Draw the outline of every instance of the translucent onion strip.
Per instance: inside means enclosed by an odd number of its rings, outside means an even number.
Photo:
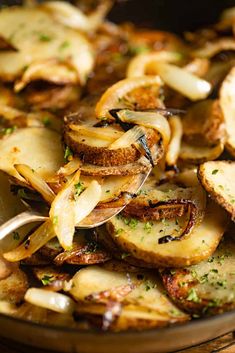
[[[170,135],[171,133],[169,124],[167,120],[164,116],[159,113],[153,112],[140,112],[132,111],[127,109],[123,109],[118,112],[118,116],[123,122],[127,122],[136,124],[141,125],[147,128],[151,128],[157,131],[161,136],[165,147],[168,145],[170,139]]]
[[[143,130],[138,126],[134,126],[133,128],[129,130],[125,133],[118,139],[112,143],[109,147],[109,149],[115,149],[129,147],[133,144],[135,144],[139,139],[141,137],[145,134]]]
[[[83,185],[79,182],[80,176],[80,170],[75,175],[56,196],[51,206],[50,213],[50,218],[53,224],[54,230],[62,247],[66,250],[70,249],[72,245],[74,232],[75,232],[75,226],[92,212],[100,200],[101,196],[101,187],[99,183],[95,180],[91,181],[90,185],[83,191],[81,187]]]
[[[45,2],[42,7],[50,12],[55,19],[62,24],[71,28],[80,30],[86,32],[95,31],[101,24],[111,6],[111,1],[105,1],[100,4],[95,11],[88,16],[86,15],[76,7],[69,3],[65,1],[49,1],[51,2]]]
[[[30,303],[34,305],[54,311],[60,313],[64,313],[69,314],[73,312],[75,308],[75,304],[73,300],[69,297],[63,294],[39,288],[31,288],[27,290],[27,291],[24,298],[26,302]]]
[[[193,101],[194,101],[206,98],[209,94],[211,90],[211,84],[204,80],[177,66],[165,63],[156,64],[158,74],[166,84],[170,87]]]
[[[102,189],[101,188],[100,184],[95,180],[93,180],[87,188],[81,195],[79,198],[79,202],[76,202],[75,207],[75,218],[76,224],[79,224],[83,219],[89,215],[99,202],[101,198]]]
[[[16,248],[4,254],[4,258],[11,262],[21,261],[22,260],[26,258],[31,256],[33,254],[53,238],[55,237],[55,233],[53,227],[53,225],[50,220],[49,220],[44,223],[31,235],[19,246]]]
[[[97,104],[95,109],[96,115],[99,118],[109,117],[109,110],[116,108],[125,108],[121,102],[121,101],[126,95],[135,89],[143,87],[146,87],[154,85],[160,87],[162,83],[161,79],[157,76],[143,76],[141,77],[128,78],[118,82],[106,90]]]
[[[48,203],[51,204],[55,197],[55,194],[42,177],[35,171],[31,169],[28,165],[22,164],[17,164],[16,163],[15,168],[20,175],[25,178],[26,181],[38,192],[39,192]]]
[[[233,38],[227,37],[223,37],[225,38],[220,38],[215,41],[211,42],[207,42],[204,47],[200,48],[193,52],[194,55],[201,58],[211,58],[220,52],[229,50],[234,51],[235,49],[235,42]]]
[[[123,135],[123,132],[119,131],[121,132],[108,128],[91,127],[79,125],[70,124],[69,128],[74,131],[79,132],[79,134],[86,136],[91,137],[97,138],[109,141],[111,141],[111,142],[115,140]]]
[[[168,120],[171,130],[171,137],[166,156],[166,163],[171,166],[172,166],[176,165],[180,152],[181,142],[183,134],[183,128],[181,118],[177,116],[170,116]]]
[[[156,69],[155,68],[155,63],[160,61],[167,62],[174,62],[179,61],[182,57],[180,53],[174,52],[162,51],[158,51],[160,52],[154,52],[150,53],[140,54],[134,57],[130,62],[127,71],[127,77],[135,77],[144,76],[148,70],[148,69],[155,74]]]
[[[50,218],[53,224],[54,231],[57,236],[60,243],[63,248],[68,249],[72,246],[73,236],[74,234],[76,221],[75,220],[75,190],[76,192],[75,185],[79,182],[80,176],[80,171],[78,171],[72,179],[72,180],[68,181],[61,191],[57,194],[51,206],[50,213]]]

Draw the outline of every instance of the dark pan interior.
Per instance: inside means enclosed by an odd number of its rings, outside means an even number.
[[[193,30],[201,26],[208,25],[214,23],[217,19],[222,10],[228,7],[235,6],[235,0],[117,0],[115,5],[111,12],[109,17],[112,21],[117,22],[130,21],[141,26],[153,27],[160,29],[172,31],[177,33],[181,33],[186,30]],[[4,6],[9,5],[20,4],[21,0],[0,0],[0,5]]]

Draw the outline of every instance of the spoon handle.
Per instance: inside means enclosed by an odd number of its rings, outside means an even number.
[[[48,218],[44,216],[43,216],[36,212],[31,210],[27,210],[17,215],[1,225],[0,228],[0,240],[1,240],[9,234],[15,230],[26,224],[34,222],[44,221]]]

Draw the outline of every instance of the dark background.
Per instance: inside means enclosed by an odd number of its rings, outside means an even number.
[[[214,23],[223,9],[228,7],[235,6],[235,0],[117,0],[115,5],[110,14],[109,18],[116,22],[131,21],[142,26],[148,26],[155,27],[159,29],[171,30],[180,33],[185,30],[192,30],[203,25]],[[21,0],[0,0],[0,5],[19,4]]]

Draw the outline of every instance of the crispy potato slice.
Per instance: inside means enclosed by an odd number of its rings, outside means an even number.
[[[183,124],[184,139],[188,142],[197,145],[201,145],[206,144],[213,145],[225,140],[226,136],[225,126],[223,114],[218,100],[208,100],[210,99],[194,104],[188,109],[182,120]]]
[[[202,187],[199,185],[188,187],[180,187],[177,183],[169,182],[157,186],[156,179],[154,176],[148,178],[147,182],[142,187],[137,197],[130,202],[126,207],[122,213],[126,216],[135,217],[144,221],[151,220],[167,219],[181,216],[186,213],[189,204],[181,202],[182,200],[193,202],[197,209],[197,222],[201,220],[203,216],[206,205],[206,195]]]
[[[168,235],[172,236],[176,236],[182,231],[181,227],[185,224],[186,220],[184,216],[180,217],[175,220],[165,220],[152,222],[150,226],[143,222],[138,221],[133,218],[126,219],[121,216],[116,216],[106,223],[108,232],[118,246],[135,257],[157,266],[168,267],[173,266],[180,267],[197,263],[210,256],[215,250],[226,228],[228,221],[226,214],[215,204],[209,200],[206,210],[205,216],[201,224],[195,226],[191,232],[187,236],[179,241],[173,241],[162,244],[158,244],[158,240],[164,236]]]
[[[224,116],[226,129],[228,137],[226,144],[226,147],[233,157],[235,157],[235,126],[234,122],[235,108],[235,101],[234,97],[235,85],[235,68],[232,68],[228,75],[226,77],[221,86],[220,93],[220,105]]]
[[[17,269],[14,270],[10,276],[4,279],[0,280],[0,300],[5,300],[8,302],[14,303],[18,303],[23,300],[25,294],[28,288],[28,280],[26,274],[21,270],[17,268]]]
[[[37,280],[42,283],[43,286],[47,289],[54,291],[58,291],[62,290],[68,286],[68,283],[72,276],[68,273],[57,267],[50,266],[44,267],[45,266],[42,266],[38,267],[33,267],[33,273]]]
[[[207,315],[221,313],[235,308],[235,298],[234,294],[235,276],[235,243],[231,236],[225,235],[227,236],[223,239],[215,253],[205,261],[199,263],[199,264],[181,269],[166,269],[161,272],[164,284],[170,296],[182,309],[194,314],[202,314]]]
[[[73,279],[73,286],[70,292],[79,303],[77,307],[77,312],[83,314],[103,316],[103,325],[107,317],[107,313],[109,309],[109,304],[111,299],[121,304],[121,311],[114,320],[110,320],[108,328],[115,330],[148,328],[152,327],[165,326],[171,323],[180,322],[188,320],[188,316],[174,306],[167,298],[164,294],[162,287],[157,276],[140,270],[136,273],[118,272],[95,266],[91,266],[77,272]]]
[[[64,155],[60,140],[60,136],[57,132],[44,128],[38,128],[24,128],[15,130],[12,134],[6,135],[0,140],[0,148],[1,152],[0,161],[0,169],[5,172],[18,179],[23,181],[24,179],[19,175],[14,167],[15,164],[26,164],[36,171],[45,180],[56,173],[56,172],[64,163],[63,155]]]
[[[217,202],[230,213],[234,220],[235,214],[235,185],[234,178],[235,166],[235,162],[229,161],[211,161],[203,164],[199,166],[198,175],[200,180],[203,186],[206,190],[213,198]]]
[[[51,16],[45,11],[36,7],[33,8],[19,7],[7,8],[1,11],[0,16],[0,35],[4,38],[11,38],[11,43],[19,50],[16,52],[0,52],[0,74],[2,79],[7,80],[14,80],[22,74],[25,68],[33,63],[50,59],[57,59],[63,62],[66,68],[70,66],[77,76],[77,82],[84,84],[88,75],[91,71],[93,67],[93,55],[90,44],[84,36],[78,32],[68,28],[55,22]],[[64,78],[64,70],[61,77]],[[72,79],[68,74],[68,80]],[[47,76],[47,80],[50,80],[50,76]]]

